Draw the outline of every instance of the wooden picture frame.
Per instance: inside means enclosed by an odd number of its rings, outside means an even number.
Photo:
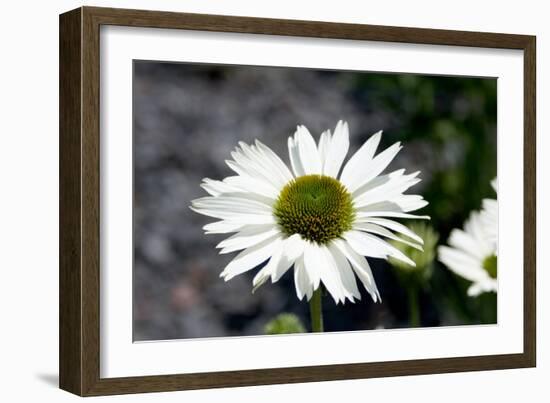
[[[60,346],[60,388],[81,396],[101,395],[319,381],[531,367],[536,364],[536,313],[535,308],[536,228],[535,73],[535,36],[318,22],[286,20],[86,7],[82,7],[60,15]],[[160,28],[327,38],[522,50],[524,63],[524,256],[523,354],[511,354],[332,365],[116,378],[101,378],[100,374],[99,253],[100,243],[99,102],[99,30],[102,25]]]

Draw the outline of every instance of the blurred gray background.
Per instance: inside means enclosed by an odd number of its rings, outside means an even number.
[[[134,61],[134,340],[146,340],[263,334],[265,324],[280,312],[294,312],[308,324],[308,305],[296,298],[292,275],[287,274],[276,285],[266,284],[252,295],[251,281],[256,269],[225,283],[218,274],[235,254],[219,255],[214,246],[225,237],[218,235],[203,235],[202,226],[214,220],[189,210],[190,200],[206,195],[199,186],[202,177],[221,179],[232,174],[225,161],[239,141],[251,142],[260,139],[288,162],[287,137],[292,135],[297,124],[305,124],[316,138],[325,129],[332,129],[340,118],[349,122],[351,137],[350,152],[354,152],[371,134],[381,129],[385,131],[381,147],[385,147],[398,140],[405,141],[405,146],[389,168],[405,167],[410,172],[420,169],[423,181],[413,189],[431,202],[426,212],[434,217],[432,222],[443,239],[454,226],[459,226],[470,210],[479,206],[482,197],[491,196],[489,182],[496,173],[496,80],[487,79],[325,71],[290,68],[224,66]],[[336,306],[329,299],[325,299],[325,326],[327,331],[401,327],[409,325],[406,297],[387,262],[371,261],[383,303],[374,305],[365,292],[361,303]],[[465,282],[438,266],[429,289],[421,294],[422,326],[494,322],[492,309],[488,314],[481,308],[487,301],[471,301],[464,297]]]

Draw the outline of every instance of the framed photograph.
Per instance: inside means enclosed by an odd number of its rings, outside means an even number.
[[[84,7],[60,15],[60,388],[84,396],[486,370],[535,366],[535,237],[535,36]]]

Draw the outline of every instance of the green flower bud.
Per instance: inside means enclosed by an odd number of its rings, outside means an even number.
[[[283,313],[278,315],[273,319],[266,324],[264,329],[265,333],[269,335],[280,334],[305,333],[306,331],[303,325],[298,317],[294,314],[287,313]]]
[[[413,281],[420,284],[423,284],[428,281],[432,274],[433,268],[433,262],[436,255],[436,247],[439,237],[437,233],[430,225],[424,222],[416,222],[410,225],[410,229],[424,240],[423,250],[419,250],[408,245],[397,241],[391,241],[392,245],[401,251],[415,262],[416,266],[412,266],[390,257],[389,262],[395,268],[398,275],[403,281],[409,282]]]

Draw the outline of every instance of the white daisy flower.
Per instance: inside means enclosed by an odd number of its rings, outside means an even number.
[[[422,239],[406,227],[390,218],[430,218],[409,213],[428,204],[421,196],[402,194],[410,187],[419,182],[418,173],[405,174],[404,169],[381,175],[402,147],[398,142],[375,156],[381,137],[381,132],[372,135],[341,169],[349,147],[349,133],[347,123],[339,121],[332,135],[329,130],[322,133],[317,145],[306,126],[298,126],[294,136],[288,138],[288,145],[291,169],[267,146],[258,141],[251,145],[240,142],[227,164],[237,174],[219,181],[206,178],[201,185],[210,195],[193,201],[191,208],[196,212],[221,220],[204,226],[206,234],[236,233],[218,244],[221,253],[240,252],[222,271],[221,276],[227,281],[268,261],[253,279],[254,290],[270,279],[275,283],[293,266],[296,292],[299,299],[310,298],[322,283],[336,303],[361,299],[355,276],[360,280],[374,301],[381,300],[369,264],[363,256],[386,259],[392,257],[414,266],[413,261],[379,236],[389,238],[421,248]]]
[[[495,245],[487,235],[487,229],[483,212],[472,212],[464,226],[464,230],[454,229],[451,233],[448,242],[449,246],[440,246],[438,249],[440,261],[456,274],[474,283],[468,288],[468,296],[476,296],[484,292],[497,292],[497,259]]]

